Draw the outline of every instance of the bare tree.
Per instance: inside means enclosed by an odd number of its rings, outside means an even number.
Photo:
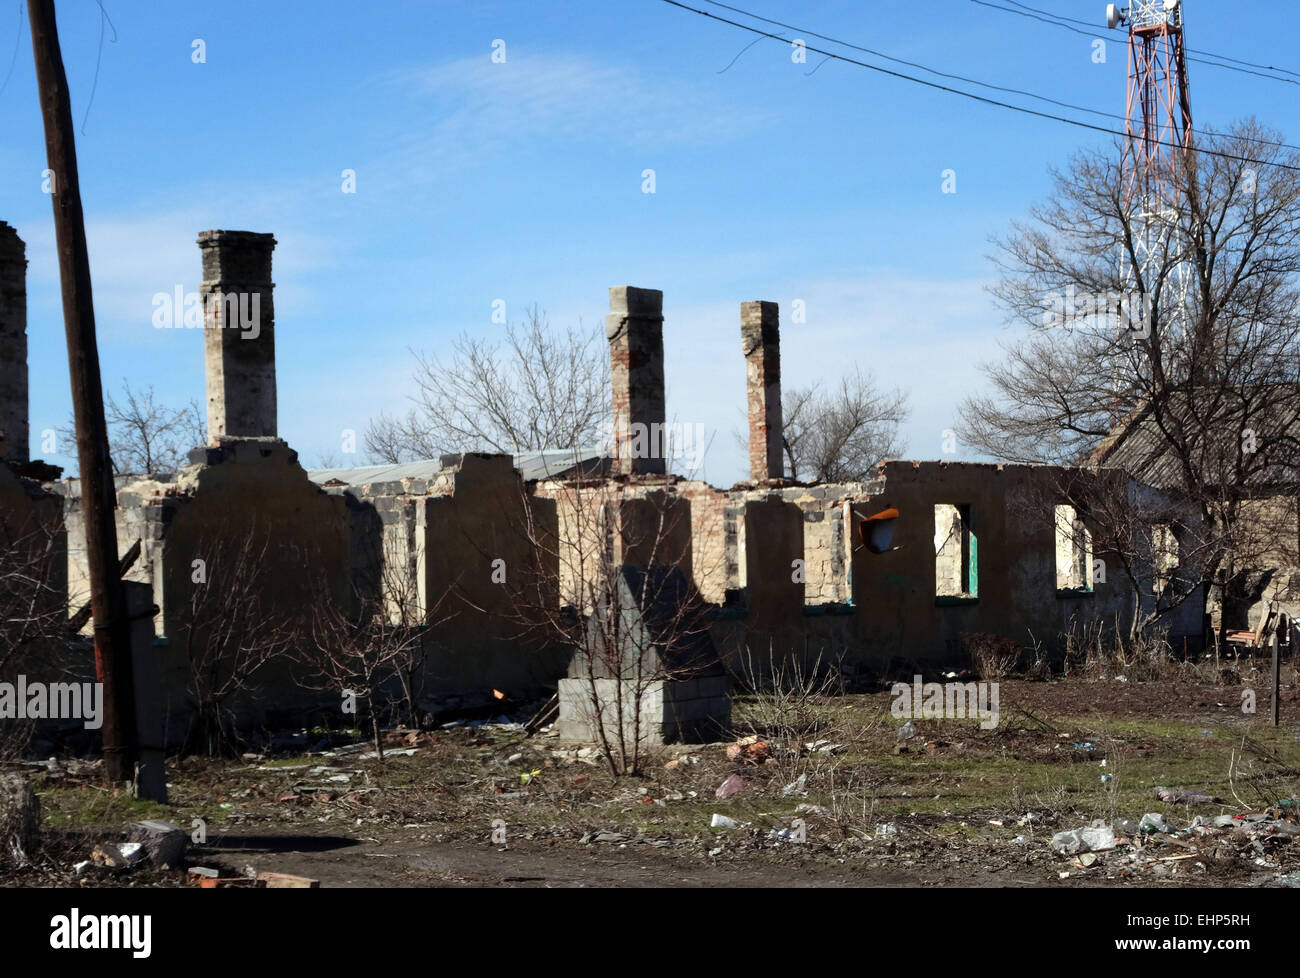
[[[196,400],[177,410],[159,401],[152,386],[136,392],[124,378],[120,400],[109,392],[106,414],[110,440],[110,452],[115,475],[172,475],[186,465],[188,452],[205,444],[207,440],[204,412]],[[60,430],[61,438],[75,444],[75,427],[70,423]]]
[[[608,356],[597,333],[581,329],[553,330],[543,313],[533,306],[523,325],[506,325],[504,343],[462,333],[453,344],[453,357],[445,363],[436,357],[417,353],[415,407],[404,417],[379,416],[371,421],[365,437],[367,449],[378,461],[394,463],[437,457],[447,452],[485,450],[509,454],[536,450],[573,448],[594,443],[609,412]]]
[[[1024,333],[1006,345],[1003,362],[985,365],[994,393],[966,401],[960,432],[974,449],[1008,461],[1122,465],[1137,477],[1190,502],[1197,516],[1203,580],[1227,586],[1245,567],[1275,548],[1254,504],[1271,494],[1295,495],[1300,446],[1300,154],[1252,119],[1206,141],[1175,169],[1171,204],[1144,218],[1127,193],[1120,151],[1081,152],[1055,178],[1055,194],[996,244],[1003,277],[992,291]],[[1144,223],[1159,232],[1153,258],[1144,260],[1139,246]],[[1126,521],[1151,526],[1152,517],[1138,509]],[[1295,533],[1283,520],[1268,520],[1267,529]]]
[[[868,478],[875,465],[884,459],[901,455],[903,449],[898,430],[910,413],[904,391],[878,391],[871,376],[856,369],[830,391],[825,393],[818,384],[786,390],[783,397],[784,448],[791,478],[831,482],[855,481]]]

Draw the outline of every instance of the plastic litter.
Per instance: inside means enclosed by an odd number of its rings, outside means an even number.
[[[783,787],[781,793],[783,797],[789,797],[795,795],[806,795],[807,774],[803,773],[795,781],[788,784]]]
[[[1114,831],[1103,822],[1098,821],[1087,827],[1059,832],[1052,837],[1051,846],[1055,852],[1065,855],[1074,855],[1082,852],[1103,851],[1114,848],[1116,844]]]
[[[1144,835],[1155,834],[1167,834],[1172,832],[1163,815],[1156,813],[1145,813],[1139,823],[1139,832]]]
[[[742,778],[736,774],[731,774],[724,781],[715,791],[716,797],[724,800],[731,797],[739,792],[744,788],[745,784]]]

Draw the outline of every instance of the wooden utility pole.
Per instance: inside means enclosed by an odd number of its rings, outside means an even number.
[[[52,196],[82,491],[81,496],[89,570],[97,678],[104,686],[102,736],[107,779],[118,782],[134,779],[135,725],[129,624],[118,565],[115,519],[116,498],[109,449],[97,348],[90,273],[67,83],[59,42],[53,0],[27,0],[40,104],[44,124],[48,164],[52,174]]]

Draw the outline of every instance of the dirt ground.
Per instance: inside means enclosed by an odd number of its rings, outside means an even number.
[[[104,790],[90,761],[56,761],[37,771],[44,842],[32,865],[5,878],[10,885],[187,886],[185,871],[143,868],[123,873],[91,866],[74,870],[99,840],[126,840],[137,818],[165,818],[199,835],[186,860],[235,878],[249,867],[317,878],[323,886],[632,886],[1013,886],[1278,886],[1300,882],[1300,832],[1193,824],[1219,816],[1269,812],[1269,825],[1297,825],[1300,791],[1300,691],[1284,691],[1282,726],[1273,729],[1267,692],[1258,691],[1258,714],[1242,714],[1241,687],[1189,682],[1134,682],[1113,679],[1001,682],[999,724],[985,730],[974,720],[914,720],[915,735],[901,740],[889,691],[845,696],[739,697],[734,708],[738,736],[749,733],[752,745],[729,758],[728,742],[663,748],[646,757],[640,777],[614,777],[596,749],[526,735],[518,723],[468,723],[424,732],[394,731],[383,762],[359,749],[330,750],[228,761],[189,757],[169,761],[170,805],[156,805]],[[1099,852],[1067,855],[1053,849],[1052,837],[1098,820],[1115,827],[1115,844]],[[1155,798],[1159,787],[1196,790],[1218,801],[1166,803]],[[1169,831],[1142,832],[1135,824],[1147,813],[1163,816]],[[734,774],[741,790],[724,800],[715,791]],[[740,827],[713,828],[715,814]]]

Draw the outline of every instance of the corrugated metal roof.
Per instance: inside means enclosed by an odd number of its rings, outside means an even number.
[[[1253,429],[1258,444],[1268,455],[1252,461],[1246,479],[1247,484],[1261,488],[1295,484],[1300,456],[1300,423],[1294,393],[1266,391],[1247,409],[1238,397],[1223,397],[1224,390],[1208,391],[1204,398],[1193,400],[1184,393],[1169,396],[1158,416],[1153,406],[1145,405],[1113,431],[1093,455],[1093,463],[1122,469],[1151,487],[1169,490],[1184,488],[1183,454],[1188,456],[1199,479],[1212,479],[1214,471],[1233,472],[1240,453],[1239,440],[1244,429]],[[1175,446],[1186,444],[1185,452]]]
[[[424,460],[406,463],[373,465],[361,467],[314,470],[308,473],[310,479],[317,484],[338,483],[349,485],[361,485],[417,479],[432,480],[444,466],[444,460],[451,460],[456,456],[446,456],[437,460]],[[514,457],[514,465],[525,482],[561,475],[580,467],[586,471],[603,468],[609,459],[598,448],[522,453]]]

